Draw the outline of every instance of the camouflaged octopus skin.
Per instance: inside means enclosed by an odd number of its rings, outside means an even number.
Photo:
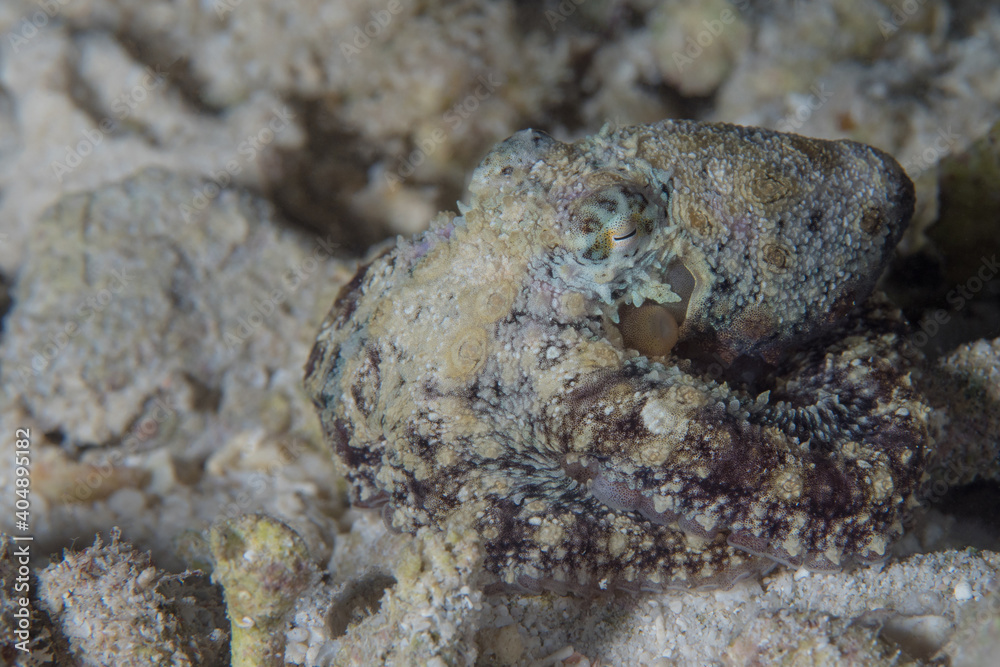
[[[348,470],[355,504],[384,507],[387,523],[406,531],[458,521],[474,526],[484,543],[487,568],[514,587],[555,592],[727,585],[778,562],[823,571],[884,559],[921,477],[927,440],[927,408],[911,386],[903,323],[897,311],[869,293],[913,211],[913,186],[892,157],[859,143],[823,141],[738,126],[666,121],[653,125],[609,130],[571,145],[527,129],[494,147],[472,176],[470,205],[437,217],[428,231],[375,258],[345,287],[323,325],[306,369],[306,381],[327,436]]]

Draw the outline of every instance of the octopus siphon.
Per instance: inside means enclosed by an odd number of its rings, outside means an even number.
[[[344,287],[322,327],[306,367],[306,382],[327,438],[347,470],[354,504],[382,508],[387,525],[403,532],[460,522],[480,536],[487,570],[518,591],[575,592],[726,586],[778,563],[825,573],[884,560],[917,496],[930,447],[929,406],[910,375],[920,356],[907,341],[907,326],[899,311],[873,288],[914,212],[914,186],[896,161],[881,150],[850,141],[825,141],[749,127],[670,120],[651,125],[611,128],[570,145],[536,130],[523,130],[494,147],[471,176],[469,204],[435,217],[427,231],[378,254]]]

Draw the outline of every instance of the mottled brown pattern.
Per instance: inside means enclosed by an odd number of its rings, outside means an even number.
[[[574,144],[559,143],[541,132],[522,131],[494,148],[472,176],[470,206],[460,206],[461,216],[440,214],[429,230],[370,263],[334,306],[318,337],[305,380],[327,432],[348,469],[355,503],[387,506],[385,515],[397,530],[461,520],[475,526],[486,547],[487,567],[509,585],[567,591],[726,584],[778,562],[825,571],[884,558],[924,469],[928,409],[911,386],[902,320],[871,288],[913,212],[913,187],[892,157],[856,142],[828,142],[735,126],[666,121],[655,125],[609,130]],[[649,312],[677,317],[680,341],[674,350],[652,359],[624,346],[618,310],[647,302],[663,304]]]

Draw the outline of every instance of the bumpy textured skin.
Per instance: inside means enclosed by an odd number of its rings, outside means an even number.
[[[440,214],[429,230],[374,259],[345,287],[324,324],[306,368],[306,381],[326,433],[349,472],[355,503],[383,507],[388,523],[403,531],[460,520],[475,526],[485,543],[487,567],[509,585],[565,591],[723,585],[779,562],[825,571],[883,559],[921,476],[927,445],[927,408],[910,384],[909,369],[916,352],[906,349],[902,318],[870,290],[913,212],[913,186],[892,158],[870,147],[847,141],[829,142],[735,126],[668,121],[604,132],[568,145],[535,131],[522,131],[495,147],[472,176],[470,205],[459,216]],[[680,342],[669,355],[649,359],[623,346],[617,309],[650,301],[664,305],[680,322]]]

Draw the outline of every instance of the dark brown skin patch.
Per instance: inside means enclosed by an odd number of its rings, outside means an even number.
[[[751,186],[751,190],[756,199],[762,203],[773,203],[789,195],[793,188],[785,179],[779,176],[769,174],[756,179]]]
[[[360,267],[350,282],[343,286],[335,299],[335,303],[334,310],[331,311],[335,324],[341,325],[349,319],[353,314],[357,306],[357,302],[361,295],[360,289],[369,268],[370,264],[365,264]]]
[[[696,207],[692,206],[688,210],[686,218],[688,225],[697,233],[703,236],[708,236],[711,232],[711,224],[709,216],[703,211]]]
[[[879,231],[885,224],[885,217],[881,210],[873,207],[865,210],[860,227],[868,234],[873,235]]]
[[[789,250],[776,243],[769,243],[764,246],[763,251],[763,258],[774,270],[784,270],[789,263]]]

